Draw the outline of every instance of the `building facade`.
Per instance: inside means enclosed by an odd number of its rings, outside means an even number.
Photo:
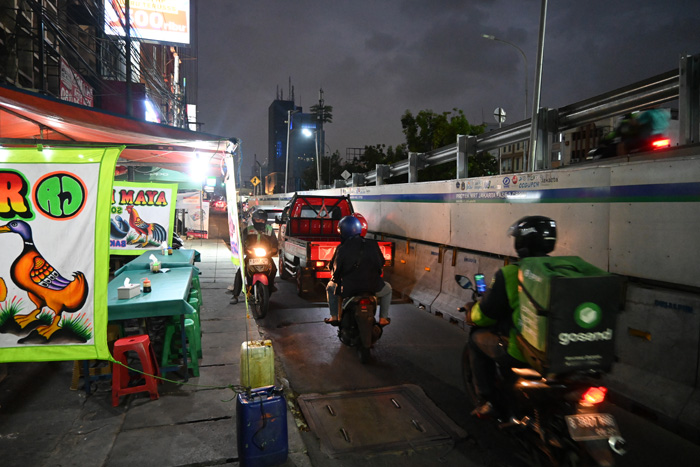
[[[143,120],[161,123],[176,127],[199,130],[196,116],[197,86],[197,60],[187,60],[197,56],[196,32],[196,2],[190,2],[188,13],[189,24],[181,25],[190,41],[186,44],[163,43],[153,39],[146,41],[135,27],[128,37],[118,31],[119,23],[123,25],[124,11],[110,13],[110,4],[124,9],[124,1],[106,2],[102,0],[0,0],[0,84],[19,88],[46,96]],[[132,18],[139,12],[137,7],[130,10]]]
[[[287,177],[286,182],[287,192],[305,190],[316,188],[305,184],[302,178],[304,171],[313,166],[316,159],[316,122],[314,114],[302,113],[302,107],[295,105],[294,100],[286,100],[278,98],[271,103],[268,109],[268,149],[267,168],[265,192],[270,194],[285,192],[285,173]],[[289,135],[289,145],[287,139]]]

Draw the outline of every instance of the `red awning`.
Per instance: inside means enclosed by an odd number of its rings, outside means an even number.
[[[118,144],[127,146],[120,156],[120,164],[125,160],[142,165],[165,167],[178,170],[178,165],[182,169],[198,157],[218,167],[230,141],[223,137],[130,118],[10,87],[0,86],[0,144],[7,146],[46,145],[74,145]]]

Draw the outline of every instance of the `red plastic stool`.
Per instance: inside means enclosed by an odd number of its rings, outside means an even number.
[[[140,360],[144,374],[139,376],[145,377],[145,383],[137,386],[128,387],[130,379],[128,374],[128,370],[124,365],[113,365],[112,386],[112,405],[115,407],[119,405],[119,397],[124,395],[142,392],[149,392],[151,400],[159,399],[159,395],[157,389],[158,380],[150,375],[156,375],[160,376],[160,372],[154,351],[151,345],[148,335],[136,335],[118,339],[114,345],[114,359],[126,365],[127,363],[126,352],[131,351],[135,352]]]

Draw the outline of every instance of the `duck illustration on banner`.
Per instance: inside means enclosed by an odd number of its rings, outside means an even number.
[[[27,314],[19,314],[17,305],[13,318],[20,330],[32,330],[20,342],[28,340],[36,333],[48,341],[58,332],[69,340],[86,341],[82,335],[64,329],[66,321],[73,323],[73,320],[61,320],[63,313],[74,313],[80,310],[85,303],[90,288],[83,273],[79,271],[73,273],[73,278],[69,281],[47,261],[34,244],[32,230],[29,224],[21,220],[14,220],[0,227],[0,233],[16,233],[23,239],[24,247],[12,264],[10,271],[12,282],[20,289],[25,291],[35,308]],[[78,327],[84,328],[86,323],[81,321]],[[7,329],[7,320],[2,326]]]
[[[80,177],[67,172],[51,172],[42,176],[33,184],[29,183],[28,177],[18,171],[0,171],[0,177],[6,201],[2,206],[2,217],[6,222],[0,222],[0,247],[3,252],[0,275],[0,336],[13,334],[19,337],[15,345],[20,345],[88,343],[94,336],[92,313],[84,309],[90,290],[86,274],[79,270],[66,274],[61,266],[67,257],[78,256],[74,250],[64,251],[68,242],[55,240],[62,237],[60,229],[69,228],[84,208],[87,189]]]

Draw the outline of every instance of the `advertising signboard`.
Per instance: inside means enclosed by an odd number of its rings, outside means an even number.
[[[92,87],[83,79],[81,75],[77,72],[61,56],[60,61],[60,98],[63,100],[86,106],[93,107],[93,99],[94,91]]]
[[[131,36],[133,40],[142,40],[156,42],[179,44],[190,44],[190,0],[129,0],[129,5],[131,21]],[[104,0],[105,10],[105,34],[125,37],[124,21],[126,0]]]

